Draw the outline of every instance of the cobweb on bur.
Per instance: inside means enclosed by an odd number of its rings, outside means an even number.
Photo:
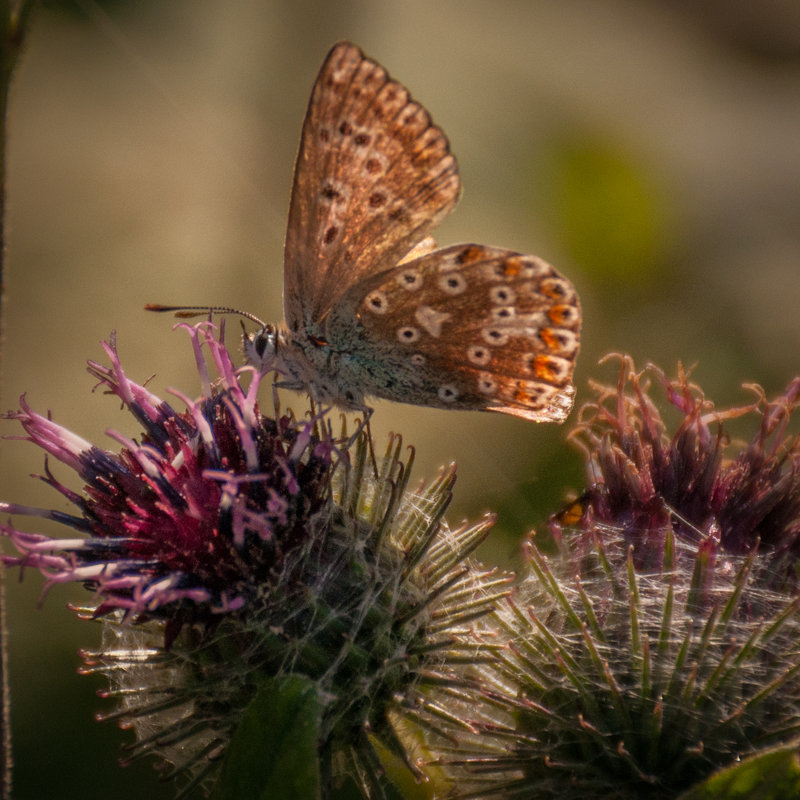
[[[468,676],[482,681],[481,703],[462,701],[462,713],[475,724],[475,732],[436,745],[432,763],[452,780],[454,797],[662,798],[675,796],[719,769],[792,739],[800,710],[800,657],[796,645],[800,632],[800,599],[794,569],[800,525],[800,444],[787,430],[800,395],[800,378],[791,382],[784,395],[769,401],[759,391],[753,404],[717,412],[682,372],[672,381],[656,368],[638,374],[624,358],[617,388],[594,387],[599,400],[585,408],[574,433],[585,448],[590,483],[578,499],[551,518],[548,535],[527,543],[527,569],[514,595],[488,620],[487,641],[506,642],[495,667],[467,670]],[[726,423],[736,415],[756,424],[751,442],[735,446],[725,434]],[[650,376],[681,417],[672,432],[665,426]]]
[[[102,450],[25,405],[8,415],[61,469],[73,470],[85,485],[81,493],[70,491],[49,468],[43,479],[74,506],[72,513],[1,503],[0,510],[10,518],[0,529],[18,554],[1,556],[7,567],[39,569],[49,587],[77,581],[91,593],[79,615],[104,627],[101,648],[83,651],[84,674],[99,674],[109,680],[102,720],[115,720],[134,733],[122,761],[153,758],[166,778],[176,778],[181,798],[215,784],[238,726],[265,681],[293,675],[312,682],[320,699],[318,755],[323,794],[340,778],[351,777],[366,797],[381,797],[387,781],[379,752],[393,754],[413,775],[422,776],[396,732],[430,705],[429,688],[461,681],[456,672],[462,661],[481,658],[482,645],[455,640],[509,592],[510,575],[485,569],[470,557],[493,525],[493,516],[451,528],[444,520],[456,475],[452,466],[430,482],[410,484],[414,452],[392,437],[375,470],[368,456],[372,446],[363,429],[352,446],[331,436],[317,418],[299,419],[278,409],[274,417],[263,415],[256,399],[263,374],[249,367],[237,369],[212,324],[180,325],[190,336],[201,392],[197,399],[173,392],[187,407],[180,412],[126,374],[114,342],[104,345],[108,364],[89,362],[89,372],[142,426],[137,439],[110,432],[116,449]],[[50,519],[71,529],[66,539],[23,529],[18,520]]]

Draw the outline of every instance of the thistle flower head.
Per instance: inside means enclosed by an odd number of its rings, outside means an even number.
[[[478,732],[440,749],[438,763],[449,773],[460,797],[670,798],[696,784],[717,769],[797,737],[800,714],[800,600],[793,571],[800,513],[800,444],[786,434],[789,420],[797,405],[800,380],[792,381],[784,395],[770,402],[757,390],[755,402],[744,408],[717,412],[682,372],[674,382],[655,368],[638,375],[626,359],[617,388],[595,387],[597,401],[585,407],[575,433],[586,452],[589,484],[578,501],[551,519],[552,541],[541,546],[528,542],[528,569],[515,596],[494,616],[486,634],[508,644],[495,667],[482,670],[483,703],[469,711]],[[749,443],[734,446],[724,430],[728,419],[742,415],[755,420],[756,431]],[[659,410],[648,375],[679,413],[679,421],[671,433]]]
[[[171,624],[167,636],[175,635],[183,621],[210,620],[257,601],[257,586],[280,568],[287,554],[306,540],[308,522],[324,504],[332,456],[330,445],[312,438],[309,423],[296,424],[288,415],[274,420],[261,417],[255,400],[260,376],[254,376],[247,392],[239,385],[224,347],[202,328],[185,327],[191,335],[205,387],[203,396],[196,402],[185,399],[187,411],[179,412],[125,376],[113,343],[103,344],[112,366],[89,362],[89,371],[105,390],[119,397],[144,428],[139,442],[111,433],[121,448],[117,454],[102,450],[30,409],[23,396],[20,410],[6,415],[21,424],[29,440],[75,471],[86,485],[81,496],[71,491],[47,468],[43,479],[75,505],[75,515],[3,505],[3,510],[48,517],[78,530],[82,538],[64,541],[24,532],[8,524],[1,529],[24,555],[3,557],[6,564],[39,567],[51,585],[75,580],[91,584],[100,600],[93,614],[99,616],[115,610],[137,619],[167,615]],[[200,356],[200,336],[208,346],[221,380],[212,390],[205,361]]]
[[[757,399],[745,407],[717,411],[681,369],[677,380],[669,380],[663,372],[652,365],[646,373],[636,374],[630,361],[623,359],[619,385],[613,389],[596,385],[597,402],[586,406],[574,435],[585,451],[591,481],[583,500],[598,523],[608,522],[624,530],[634,545],[649,531],[659,531],[668,520],[677,536],[692,540],[717,539],[723,553],[749,553],[759,546],[776,560],[788,553],[798,554],[800,527],[800,446],[787,432],[792,413],[800,400],[800,378],[793,379],[782,396],[768,402],[759,386],[750,386]],[[745,414],[758,419],[753,436],[745,446],[733,444],[723,423]],[[650,394],[650,375],[682,418],[672,435]]]
[[[111,366],[90,362],[88,371],[134,415],[144,430],[137,441],[114,434],[118,452],[102,451],[23,405],[9,416],[20,423],[29,439],[78,474],[86,485],[80,494],[69,491],[47,468],[44,479],[75,505],[74,515],[2,503],[7,513],[50,518],[74,528],[77,537],[57,540],[4,523],[1,529],[20,554],[2,556],[7,566],[37,566],[50,585],[76,580],[93,590],[95,602],[81,612],[104,625],[101,648],[84,652],[84,671],[106,675],[117,707],[103,718],[115,718],[137,733],[128,760],[154,754],[165,766],[166,776],[184,776],[183,794],[212,784],[235,729],[267,679],[300,674],[313,682],[322,709],[318,734],[323,793],[338,773],[352,775],[367,796],[381,791],[383,769],[374,744],[405,758],[395,727],[437,710],[426,689],[457,681],[456,665],[475,657],[480,645],[455,640],[474,618],[485,615],[507,590],[508,576],[488,574],[467,557],[488,532],[492,519],[451,531],[443,521],[455,477],[451,468],[429,485],[408,489],[411,456],[403,460],[401,441],[394,438],[375,471],[368,456],[371,444],[363,431],[351,453],[345,442],[334,441],[319,420],[297,421],[291,415],[262,416],[255,399],[261,378],[248,368],[237,373],[225,348],[208,324],[188,328],[204,391],[197,401],[179,395],[187,408],[180,413],[125,375],[113,343],[104,345]],[[209,364],[219,375],[212,383]]]

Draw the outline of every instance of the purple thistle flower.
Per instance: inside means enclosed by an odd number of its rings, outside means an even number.
[[[297,421],[290,415],[263,417],[255,400],[262,378],[250,368],[236,371],[225,348],[207,323],[188,328],[203,389],[198,401],[182,397],[187,409],[179,413],[124,374],[113,342],[104,346],[111,366],[90,362],[88,371],[134,415],[144,430],[136,441],[112,433],[118,452],[100,450],[22,404],[10,417],[23,426],[26,438],[79,475],[86,485],[79,494],[68,490],[47,467],[43,479],[75,505],[71,514],[0,503],[8,514],[47,518],[70,526],[79,535],[63,540],[25,531],[9,521],[0,528],[20,554],[2,556],[7,567],[37,567],[51,585],[78,580],[94,592],[96,601],[79,613],[103,624],[103,642],[97,651],[84,651],[84,672],[106,675],[117,708],[103,715],[136,732],[127,760],[155,755],[167,777],[184,777],[181,796],[213,786],[223,756],[238,725],[266,679],[298,674],[315,682],[322,707],[318,738],[323,794],[338,775],[350,775],[366,796],[381,796],[385,771],[378,749],[398,756],[418,778],[422,776],[401,741],[410,742],[415,721],[431,721],[447,714],[431,695],[432,687],[462,688],[461,665],[486,658],[487,648],[479,641],[461,641],[475,620],[487,615],[508,591],[509,575],[485,571],[467,557],[487,534],[493,517],[452,530],[443,521],[455,478],[452,467],[427,486],[408,488],[413,453],[403,461],[401,439],[395,438],[374,470],[368,436],[362,431],[352,448],[324,433],[323,420]],[[211,382],[209,363],[220,376]]]
[[[769,402],[758,389],[755,402],[745,407],[717,413],[682,371],[674,382],[655,367],[638,374],[626,358],[617,388],[594,386],[597,401],[584,407],[574,434],[586,454],[589,485],[577,501],[550,520],[550,541],[528,544],[528,568],[514,596],[486,625],[487,642],[507,642],[495,663],[465,674],[483,687],[471,704],[461,701],[458,712],[474,726],[473,734],[455,733],[437,746],[435,763],[450,776],[456,797],[533,797],[584,800],[612,798],[672,798],[698,784],[714,772],[775,746],[792,745],[800,715],[800,596],[796,582],[797,534],[800,523],[800,442],[788,434],[788,423],[800,400],[800,380],[792,380],[783,396]],[[734,417],[755,418],[756,432],[748,443],[735,445],[724,429]],[[670,429],[651,394],[650,374],[680,415]]]
[[[800,553],[800,441],[787,436],[787,425],[800,400],[800,377],[791,381],[784,394],[769,402],[759,387],[750,386],[757,398],[747,406],[716,412],[697,386],[691,385],[682,369],[674,382],[652,365],[646,373],[635,373],[632,364],[624,358],[617,389],[595,386],[598,401],[585,407],[573,435],[586,453],[590,483],[582,502],[597,524],[608,523],[622,529],[634,549],[635,559],[646,559],[654,554],[653,547],[638,545],[670,524],[678,537],[697,542],[711,542],[724,553],[748,554],[757,548],[777,566],[789,553],[792,557],[784,563],[786,578],[794,577],[794,561]],[[747,414],[761,418],[747,446],[734,445],[722,424]],[[650,395],[650,374],[682,417],[672,436]]]
[[[173,624],[167,634],[175,636],[174,606],[181,605],[181,622],[238,610],[254,599],[255,586],[278,568],[287,551],[301,545],[307,537],[308,521],[323,506],[331,460],[331,445],[310,439],[308,423],[297,424],[287,416],[274,421],[260,416],[255,398],[261,377],[254,374],[247,392],[240,386],[225,347],[201,327],[182,326],[190,332],[206,390],[198,402],[185,399],[188,410],[180,413],[125,376],[113,343],[103,345],[112,366],[90,362],[89,371],[107,391],[118,396],[144,427],[139,443],[111,433],[122,449],[116,454],[101,450],[30,409],[22,397],[21,410],[7,415],[21,424],[29,440],[72,469],[86,482],[83,494],[77,495],[58,482],[48,467],[43,479],[75,504],[76,515],[0,503],[0,511],[45,517],[70,526],[86,537],[72,540],[55,539],[22,531],[7,523],[0,528],[23,555],[2,557],[5,565],[38,567],[47,577],[48,585],[80,580],[94,586],[100,602],[94,612],[97,617],[118,608],[137,618],[159,616],[165,607]],[[201,335],[220,374],[220,385],[212,391],[200,350]]]

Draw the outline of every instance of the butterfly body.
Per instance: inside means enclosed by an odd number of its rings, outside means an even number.
[[[286,387],[306,390],[321,403],[365,411],[371,397],[432,407],[497,411],[537,421],[564,420],[573,401],[572,373],[579,346],[581,310],[573,285],[542,259],[500,248],[465,243],[436,250],[429,233],[454,207],[461,189],[456,161],[444,134],[402,86],[352,44],[344,42],[332,48],[316,80],[304,122],[296,164],[284,255],[284,323],[244,338],[246,360],[261,371],[276,370]]]
[[[348,410],[367,410],[369,397],[379,397],[413,403],[408,397],[425,390],[422,377],[416,370],[403,368],[403,364],[388,351],[382,359],[380,351],[370,347],[368,343],[358,340],[358,327],[353,327],[347,335],[342,335],[342,330],[308,335],[305,330],[297,335],[282,327],[276,331],[276,350],[265,349],[258,341],[264,332],[257,334],[251,347],[245,346],[248,361],[262,371],[274,370],[283,377],[279,384],[285,388],[306,391],[323,405],[335,405]]]

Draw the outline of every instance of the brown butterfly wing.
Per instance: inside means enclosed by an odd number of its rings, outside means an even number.
[[[369,285],[352,290],[349,297],[356,309],[364,334],[377,352],[392,352],[399,360],[394,372],[405,377],[397,391],[380,392],[381,396],[406,402],[452,408],[492,410],[536,421],[563,421],[571,410],[574,394],[572,376],[580,341],[581,310],[573,285],[542,259],[497,248],[471,244],[446,247],[405,263],[369,281]]]
[[[292,331],[322,320],[344,292],[365,277],[393,267],[453,209],[460,192],[457,164],[444,133],[436,127],[423,107],[410,98],[408,91],[351,43],[339,43],[330,51],[316,80],[304,122],[295,170],[284,256],[284,309],[287,323]]]

